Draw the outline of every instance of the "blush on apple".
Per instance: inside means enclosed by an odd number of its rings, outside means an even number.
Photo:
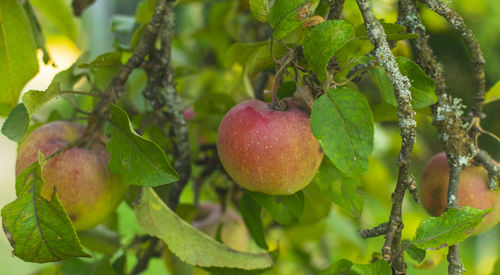
[[[493,211],[488,214],[477,228],[472,232],[475,234],[486,231],[495,225],[500,221],[500,212],[497,206],[500,201],[500,192],[490,190],[488,186],[488,173],[483,167],[472,165],[464,169],[460,175],[458,190],[458,203],[460,207],[467,206],[479,209],[488,209],[494,207]],[[444,213],[447,202],[449,177],[450,170],[445,152],[441,152],[430,159],[427,163],[424,169],[420,188],[422,203],[427,212],[433,216],[439,216]]]
[[[257,100],[251,100],[245,101],[235,106],[224,116],[218,130],[217,149],[222,165],[235,182],[249,190],[274,195],[287,195],[295,193],[305,187],[312,180],[320,166],[323,156],[323,152],[317,139],[312,135],[309,122],[310,115],[297,107],[290,98],[284,100],[288,106],[284,111],[272,110],[267,103]]]
[[[88,149],[73,147],[48,160],[41,171],[43,183],[41,193],[50,194],[55,189],[62,205],[68,214],[76,230],[87,230],[102,222],[109,214],[113,212],[118,204],[122,201],[126,187],[121,177],[113,174],[108,170],[107,165],[111,157],[105,150],[104,139],[96,142]],[[69,144],[76,141],[83,133],[86,128],[82,125],[65,121],[58,121],[49,123],[38,128],[28,135],[19,146],[16,164],[16,175],[20,174],[23,170],[37,160],[38,150],[47,157]]]

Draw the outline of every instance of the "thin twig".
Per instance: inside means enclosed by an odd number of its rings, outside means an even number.
[[[363,238],[370,238],[379,236],[384,235],[386,234],[388,230],[389,224],[388,222],[385,222],[373,228],[369,229],[362,230],[357,233]]]
[[[329,13],[327,19],[330,20],[340,19],[342,13],[345,0],[329,0]]]
[[[357,0],[358,5],[366,25],[367,33],[371,42],[375,47],[375,55],[379,64],[383,66],[392,82],[398,104],[398,112],[399,124],[402,140],[402,145],[398,160],[399,169],[398,179],[395,190],[391,197],[393,203],[389,220],[389,226],[384,246],[382,250],[384,259],[390,260],[394,271],[398,274],[404,274],[406,271],[406,266],[404,262],[403,253],[398,253],[401,248],[402,212],[402,206],[403,200],[407,187],[411,181],[410,168],[412,151],[416,138],[416,122],[414,118],[415,113],[411,105],[411,94],[409,90],[410,84],[408,78],[402,75],[387,42],[385,33],[382,26],[373,13],[369,0]],[[393,258],[393,254],[398,256]]]
[[[483,117],[482,108],[485,95],[485,82],[486,84],[484,67],[485,61],[479,43],[470,28],[466,26],[463,19],[453,10],[440,0],[419,0],[422,2],[430,9],[437,13],[448,21],[452,27],[456,30],[469,49],[471,56],[471,61],[473,69],[471,73],[476,84],[476,89],[474,95],[474,103],[471,109],[473,117]]]
[[[500,169],[496,163],[487,152],[483,150],[479,150],[478,154],[476,155],[474,159],[485,168],[488,172],[489,182],[489,186],[490,190],[494,190],[498,189],[498,184],[497,182],[500,178]]]

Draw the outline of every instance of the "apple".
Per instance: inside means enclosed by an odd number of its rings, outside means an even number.
[[[112,174],[107,167],[111,155],[105,151],[105,140],[102,136],[87,149],[75,147],[69,149],[48,160],[42,168],[41,175],[43,182],[41,194],[50,194],[55,190],[63,206],[77,231],[86,230],[92,228],[103,221],[107,216],[113,212],[124,196],[126,185],[120,176]],[[38,150],[47,157],[65,146],[74,142],[84,134],[85,126],[76,123],[64,121],[56,121],[44,125],[36,129],[27,136],[19,146],[16,164],[16,175],[20,174],[23,170],[37,160]]]
[[[220,160],[224,168],[236,183],[249,190],[274,195],[287,195],[292,194],[300,190],[310,183],[319,168],[324,154],[317,139],[312,135],[309,120],[310,114],[296,106],[291,99],[287,98],[283,101],[288,105],[284,111],[273,110],[267,103],[259,100],[250,100],[242,102],[232,108],[223,118],[218,128],[217,147]]]
[[[223,224],[221,235],[222,242],[227,246],[235,250],[242,251],[247,251],[249,244],[249,234],[241,215],[231,208],[226,209],[224,214],[220,205],[212,202],[203,202],[205,203],[200,203],[197,215],[194,218],[192,225],[213,238],[215,238],[219,224],[222,222]]]
[[[488,214],[477,228],[472,232],[475,234],[483,232],[491,228],[500,221],[500,212],[496,206],[500,203],[500,192],[490,190],[488,186],[488,172],[482,167],[472,164],[464,169],[460,175],[458,190],[458,203],[460,207],[467,206],[479,209],[488,209],[494,207],[493,211]],[[444,211],[447,203],[449,176],[450,170],[445,152],[441,152],[430,159],[427,163],[424,169],[420,188],[422,204],[429,214],[433,216],[440,216]]]

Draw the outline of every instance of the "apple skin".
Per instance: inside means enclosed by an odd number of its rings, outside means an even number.
[[[224,116],[218,129],[217,146],[219,157],[224,168],[234,181],[246,189],[272,195],[287,195],[292,194],[300,190],[310,183],[319,168],[324,154],[317,139],[312,135],[309,121],[310,115],[295,105],[289,97],[284,101],[289,105],[285,111],[272,110],[267,103],[257,100],[251,100],[245,101],[235,106]]]
[[[88,149],[73,147],[48,160],[42,169],[41,174],[43,182],[41,194],[51,194],[55,190],[63,206],[77,231],[87,230],[93,228],[111,214],[122,200],[126,189],[126,185],[120,176],[112,174],[107,167],[111,155],[105,151],[104,136]],[[85,127],[77,123],[62,121],[56,121],[44,125],[36,129],[25,138],[19,146],[16,164],[16,175],[20,174],[23,170],[37,160],[38,149],[46,158],[63,147],[75,141],[83,134]]]
[[[489,230],[500,221],[500,212],[496,206],[500,204],[500,192],[490,190],[488,186],[488,172],[482,167],[473,164],[464,169],[460,175],[458,190],[458,201],[459,207],[468,206],[479,209],[484,209],[495,208],[487,215],[486,215],[481,223],[471,234],[477,234]],[[449,175],[450,170],[445,152],[441,152],[430,159],[427,163],[424,169],[420,188],[422,203],[427,212],[433,216],[439,216],[444,212],[447,202]]]

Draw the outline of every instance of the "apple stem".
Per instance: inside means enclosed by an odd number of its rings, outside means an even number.
[[[282,77],[284,69],[279,69],[275,77],[274,82],[272,94],[272,100],[270,106],[272,110],[280,111],[284,111],[287,107],[285,103],[281,102],[280,101],[278,97],[278,90]]]

